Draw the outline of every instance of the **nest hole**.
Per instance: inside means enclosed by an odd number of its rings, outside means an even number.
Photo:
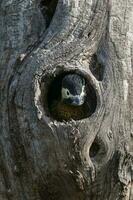
[[[90,148],[89,155],[92,161],[96,163],[102,163],[106,157],[107,155],[108,149],[106,144],[102,138],[96,137]]]
[[[46,27],[48,27],[49,26],[55,12],[57,6],[58,0],[41,0],[40,3],[40,8],[43,15],[46,21]]]
[[[80,105],[77,109],[80,107],[82,114],[81,116],[80,113],[75,117],[71,117],[71,116],[67,119],[63,117],[59,117],[58,112],[59,110],[54,111],[53,107],[54,109],[61,100],[61,96],[62,80],[67,74],[73,74],[76,72],[62,72],[64,73],[57,74],[57,75],[52,77],[49,82],[45,79],[46,84],[44,84],[45,86],[45,91],[46,91],[43,97],[44,107],[46,109],[48,116],[58,121],[69,121],[73,119],[76,120],[81,120],[81,119],[89,117],[95,112],[97,104],[97,98],[96,93],[93,87],[88,80],[84,77],[86,84],[86,96],[84,104],[83,104],[81,108]],[[68,114],[69,112],[71,110],[68,110]],[[76,110],[76,108],[73,109],[75,109],[74,113]],[[75,73],[77,74],[79,75],[79,73]],[[81,73],[80,75],[83,76]]]
[[[91,146],[90,151],[90,158],[95,158],[99,152],[100,148],[100,143],[99,145],[98,141],[94,141]]]

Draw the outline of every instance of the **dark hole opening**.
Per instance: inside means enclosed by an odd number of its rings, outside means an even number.
[[[104,67],[102,63],[100,63],[96,54],[95,53],[92,57],[92,59],[90,65],[90,69],[92,73],[98,81],[102,81],[103,79],[104,71]]]
[[[96,93],[94,89],[88,80],[84,77],[86,82],[86,98],[84,104],[83,104],[81,108],[80,106],[81,112],[84,114],[80,115],[80,113],[75,117],[71,117],[70,115],[70,119],[66,120],[68,119],[58,117],[58,114],[54,111],[53,107],[55,108],[59,101],[60,103],[61,99],[61,93],[62,81],[63,77],[67,74],[72,74],[76,72],[64,72],[57,75],[53,78],[52,79],[47,89],[47,105],[49,112],[49,114],[52,118],[57,120],[58,121],[64,121],[62,120],[68,121],[72,119],[78,120],[89,117],[90,116],[95,112],[97,104],[97,98]],[[68,114],[69,112],[71,110],[68,110]],[[83,75],[80,74],[82,77]],[[76,73],[78,74],[80,73]],[[77,109],[79,109],[78,107]]]
[[[90,31],[88,34],[88,37],[90,37],[91,33]]]
[[[52,81],[49,88],[48,95],[48,106],[50,109],[50,105],[51,105],[53,101],[57,101],[60,97],[61,93],[60,94],[61,90],[61,84],[62,80],[65,75],[63,72],[61,75],[59,75],[54,79]]]
[[[90,149],[90,158],[92,158],[96,157],[99,152],[100,148],[100,146],[97,141],[94,141]]]
[[[44,16],[46,20],[46,26],[48,27],[52,19],[55,12],[58,1],[59,0],[41,0],[40,4],[40,8],[42,13]]]

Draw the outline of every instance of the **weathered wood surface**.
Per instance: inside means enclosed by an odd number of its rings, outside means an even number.
[[[132,173],[133,165],[133,77],[133,0],[115,0],[109,1],[105,0],[58,0],[53,19],[49,21],[54,11],[55,6],[54,1],[50,4],[46,1],[42,1],[41,5],[39,0],[0,0],[0,200],[94,200],[133,200],[133,194]],[[47,116],[48,111],[46,98],[46,94],[49,81],[61,71],[70,71],[77,70],[84,74],[95,90],[97,97],[97,107],[95,112],[88,118],[76,121],[66,122],[58,122]],[[92,63],[101,67],[100,75],[96,72]],[[49,4],[48,11],[44,13]]]

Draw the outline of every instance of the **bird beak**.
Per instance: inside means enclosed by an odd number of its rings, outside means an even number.
[[[71,105],[78,106],[82,105],[84,102],[84,98],[82,98],[79,96],[77,97],[73,97],[72,100]]]

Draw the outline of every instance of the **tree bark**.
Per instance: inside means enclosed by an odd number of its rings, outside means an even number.
[[[133,184],[132,180],[133,160],[133,42],[133,26],[132,22],[133,12],[133,1],[117,0],[97,0],[93,1],[89,0],[54,0],[48,1],[28,0],[0,0],[0,23],[1,27],[0,36],[0,139],[0,200],[98,200],[133,200]],[[85,77],[87,82],[87,87],[91,86],[92,90],[88,95],[88,99],[92,100],[93,113],[83,119],[66,121],[61,122],[53,118],[49,110],[48,94],[50,93],[51,85],[56,78],[61,75],[68,72],[78,73]]]

